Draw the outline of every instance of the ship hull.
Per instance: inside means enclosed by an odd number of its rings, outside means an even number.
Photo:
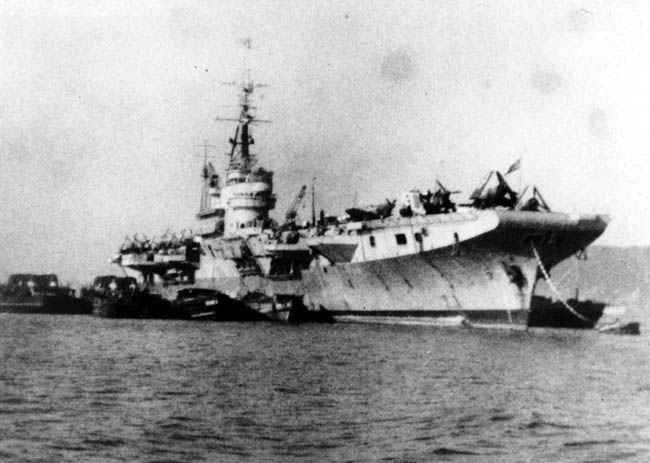
[[[550,272],[553,266],[586,247],[606,229],[608,218],[600,216],[573,216],[565,214],[503,211],[497,211],[498,225],[493,229],[453,245],[398,257],[360,262],[341,262],[326,266],[316,265],[302,273],[301,290],[305,296],[305,303],[311,310],[324,309],[338,321],[406,323],[410,324],[465,325],[493,327],[528,327],[532,296],[537,282],[542,276],[541,267]],[[335,254],[343,255],[340,245]],[[545,314],[538,314],[538,319],[545,319]]]
[[[313,265],[303,272],[300,281],[249,280],[267,286],[263,290],[270,294],[277,292],[288,293],[293,285],[296,292],[305,295],[305,305],[311,310],[325,310],[337,321],[449,325],[466,325],[492,327],[528,327],[531,301],[535,286],[541,276],[540,265],[549,271],[553,266],[587,246],[603,232],[608,219],[600,216],[573,216],[555,213],[496,211],[498,223],[494,228],[464,241],[439,248],[392,258],[355,262],[338,262],[331,265]],[[336,250],[325,254],[341,256],[345,254],[339,244]]]
[[[553,266],[587,246],[603,232],[608,220],[600,216],[571,216],[566,214],[511,211],[486,211],[472,214],[449,214],[410,221],[374,222],[357,236],[327,237],[309,244],[313,254],[310,265],[291,278],[272,278],[261,275],[238,275],[233,259],[202,260],[194,286],[211,289],[242,301],[252,293],[262,294],[271,298],[300,296],[309,313],[327,314],[327,318],[339,321],[490,327],[528,327],[532,294],[541,275],[540,268],[550,271]],[[371,244],[394,243],[398,234],[404,242],[384,249],[381,259],[371,255]],[[395,257],[383,257],[393,252]]]
[[[412,324],[494,326],[492,327],[527,326],[529,302],[533,290],[536,273],[536,263],[529,258],[482,247],[477,243],[468,242],[457,248],[450,247],[428,252],[388,259],[359,263],[340,264],[312,269],[304,274],[306,302],[309,307],[325,309],[338,321],[407,323]]]
[[[216,289],[236,298],[238,294],[256,292],[271,295],[302,295],[308,312],[325,314],[334,321],[451,326],[527,327],[530,302],[537,273],[536,261],[529,256],[520,256],[472,247],[468,243],[459,249],[445,248],[430,252],[368,262],[337,264],[324,267],[318,266],[303,271],[299,279],[272,279],[255,276],[239,278],[215,278],[195,281],[198,286]],[[513,282],[513,268],[519,268],[517,272]]]

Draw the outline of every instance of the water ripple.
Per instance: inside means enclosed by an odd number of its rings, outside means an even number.
[[[650,416],[647,378],[637,372],[650,371],[649,342],[643,336],[617,343],[589,332],[546,332],[512,333],[362,325],[288,325],[101,319],[90,317],[56,317],[7,315],[0,326],[0,389],[0,428],[4,433],[0,453],[1,461],[124,462],[248,461],[289,462],[316,461],[558,461],[613,461],[627,459],[650,460]]]

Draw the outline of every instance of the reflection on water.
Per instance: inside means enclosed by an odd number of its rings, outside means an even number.
[[[648,461],[650,457],[650,338],[607,336],[592,332],[558,331],[509,332],[380,325],[286,325],[266,323],[199,323],[176,321],[109,320],[83,316],[0,315],[0,430],[0,461],[186,462],[191,461],[586,461]]]

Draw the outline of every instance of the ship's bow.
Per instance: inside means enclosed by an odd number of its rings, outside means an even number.
[[[505,211],[497,211],[499,219],[499,229],[503,244],[511,248],[519,248],[519,252],[533,257],[537,254],[546,270],[550,270],[554,266],[565,259],[584,250],[604,232],[610,220],[607,215],[585,215],[543,212]]]

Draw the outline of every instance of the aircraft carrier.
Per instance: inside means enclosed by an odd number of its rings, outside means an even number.
[[[126,239],[114,261],[150,291],[159,293],[172,303],[183,305],[184,294],[194,294],[191,306],[201,315],[215,315],[223,299],[236,302],[268,319],[296,319],[307,314],[320,314],[338,320],[401,323],[468,324],[475,326],[527,327],[532,295],[537,281],[557,263],[583,250],[603,233],[609,220],[608,216],[552,213],[536,188],[525,201],[525,195],[512,190],[501,173],[491,172],[462,207],[451,201],[452,192],[434,180],[435,192],[407,191],[398,208],[395,200],[375,207],[351,208],[341,217],[318,216],[313,206],[309,223],[297,223],[297,208],[306,195],[307,186],[303,186],[279,224],[268,215],[277,202],[273,190],[273,172],[257,166],[257,158],[251,151],[253,145],[252,128],[256,120],[251,100],[257,85],[248,78],[242,82],[239,117],[231,119],[236,126],[234,136],[230,138],[229,163],[222,178],[206,158],[202,171],[203,189],[194,231],[148,239],[139,234]]]

